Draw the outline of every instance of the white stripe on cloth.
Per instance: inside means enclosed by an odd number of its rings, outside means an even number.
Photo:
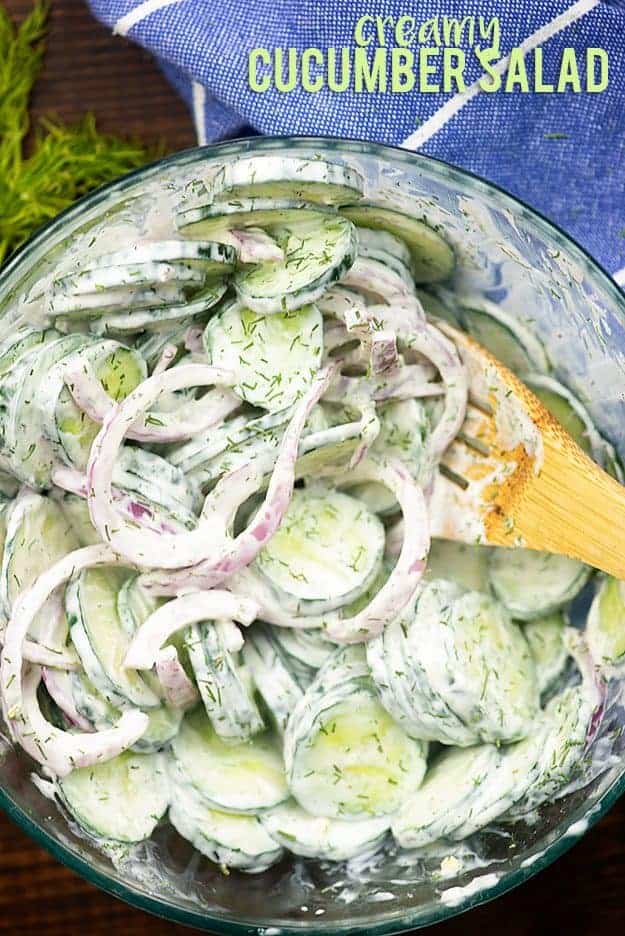
[[[201,84],[194,81],[192,87],[193,117],[198,145],[203,146],[207,143],[205,120],[206,88]]]
[[[625,267],[613,273],[613,278],[618,285],[625,287]]]
[[[126,36],[132,27],[153,13],[168,6],[178,3],[183,2],[183,0],[145,0],[143,2],[120,18],[115,24],[113,28],[113,33],[117,35]]]
[[[419,148],[446,125],[466,104],[480,93],[481,89],[479,83],[486,75],[484,74],[474,83],[450,99],[400,145],[404,148],[413,150]],[[545,42],[550,38],[590,12],[599,5],[600,0],[579,0],[558,16],[538,29],[524,40],[520,47],[524,53],[529,51]],[[509,56],[505,56],[492,68],[501,76],[508,70]]]

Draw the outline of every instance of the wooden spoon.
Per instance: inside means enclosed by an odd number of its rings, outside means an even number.
[[[523,382],[470,337],[441,322],[436,324],[454,341],[469,373],[470,401],[463,429],[446,454],[434,486],[431,515],[433,536],[467,542],[534,549],[570,556],[625,581],[625,488],[603,471],[584,452]]]

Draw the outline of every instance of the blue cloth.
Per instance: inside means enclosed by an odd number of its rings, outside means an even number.
[[[201,0],[167,0],[144,2],[137,0],[88,0],[96,17],[151,51],[195,115],[200,140],[209,142],[256,132],[264,134],[312,134],[353,137],[400,145],[409,139],[455,95],[451,93],[367,93],[294,90],[290,93],[251,91],[248,82],[248,54],[254,47],[320,48],[354,46],[354,25],[361,14],[399,17],[410,12],[420,24],[434,15],[500,17],[502,55],[543,27],[547,30],[543,46],[545,81],[557,78],[562,49],[574,46],[582,63],[587,47],[605,48],[609,56],[609,86],[601,93],[528,94],[478,93],[447,122],[416,142],[421,151],[467,168],[516,194],[558,223],[586,247],[612,273],[625,269],[625,0],[534,0],[522,4],[515,0],[386,0]],[[482,70],[475,56],[467,51],[466,83],[479,79]],[[568,24],[558,30],[552,24],[568,12]],[[136,21],[128,29],[128,15],[134,11]]]

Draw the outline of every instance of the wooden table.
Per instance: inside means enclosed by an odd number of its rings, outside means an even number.
[[[67,122],[80,118],[86,111],[94,112],[101,130],[139,136],[148,141],[164,140],[170,151],[194,145],[193,125],[185,108],[145,53],[123,40],[113,38],[91,18],[81,0],[54,0],[50,37],[44,80],[39,83],[33,103],[35,116],[52,112]],[[625,926],[625,801],[621,801],[570,853],[529,883],[495,902],[439,926],[435,931],[438,936],[535,936],[564,933],[568,936],[607,936]],[[117,932],[126,936],[148,933],[152,936],[183,934],[189,930],[153,918],[101,892],[59,864],[0,813],[0,932],[24,936],[95,936]],[[11,13],[19,18],[29,7],[29,0],[5,0]]]

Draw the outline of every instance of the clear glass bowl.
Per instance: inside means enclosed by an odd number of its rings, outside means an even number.
[[[266,936],[300,931],[391,933],[430,924],[467,909],[517,886],[556,859],[602,816],[625,788],[625,763],[621,755],[620,728],[625,718],[620,702],[620,681],[610,686],[610,705],[589,759],[585,779],[527,823],[499,824],[480,833],[463,849],[462,861],[455,872],[441,875],[441,860],[455,850],[445,847],[421,854],[387,854],[368,865],[331,865],[309,861],[288,861],[260,875],[224,874],[192,850],[166,824],[159,828],[151,841],[125,856],[107,857],[77,831],[29,779],[33,764],[6,739],[2,745],[0,804],[19,825],[60,860],[98,886],[136,906],[175,921],[223,934],[261,932]],[[146,210],[175,201],[178,185],[216,161],[235,159],[245,154],[278,151],[324,156],[358,166],[366,177],[369,194],[441,226],[457,250],[459,262],[454,288],[465,294],[483,295],[525,320],[544,342],[557,376],[586,401],[598,427],[625,456],[625,297],[606,273],[584,251],[544,218],[497,188],[469,174],[432,159],[380,145],[329,139],[251,139],[181,153],[134,173],[90,195],[42,229],[0,272],[0,305],[9,321],[21,293],[55,264],[67,245],[103,218],[118,218],[120,203]]]

